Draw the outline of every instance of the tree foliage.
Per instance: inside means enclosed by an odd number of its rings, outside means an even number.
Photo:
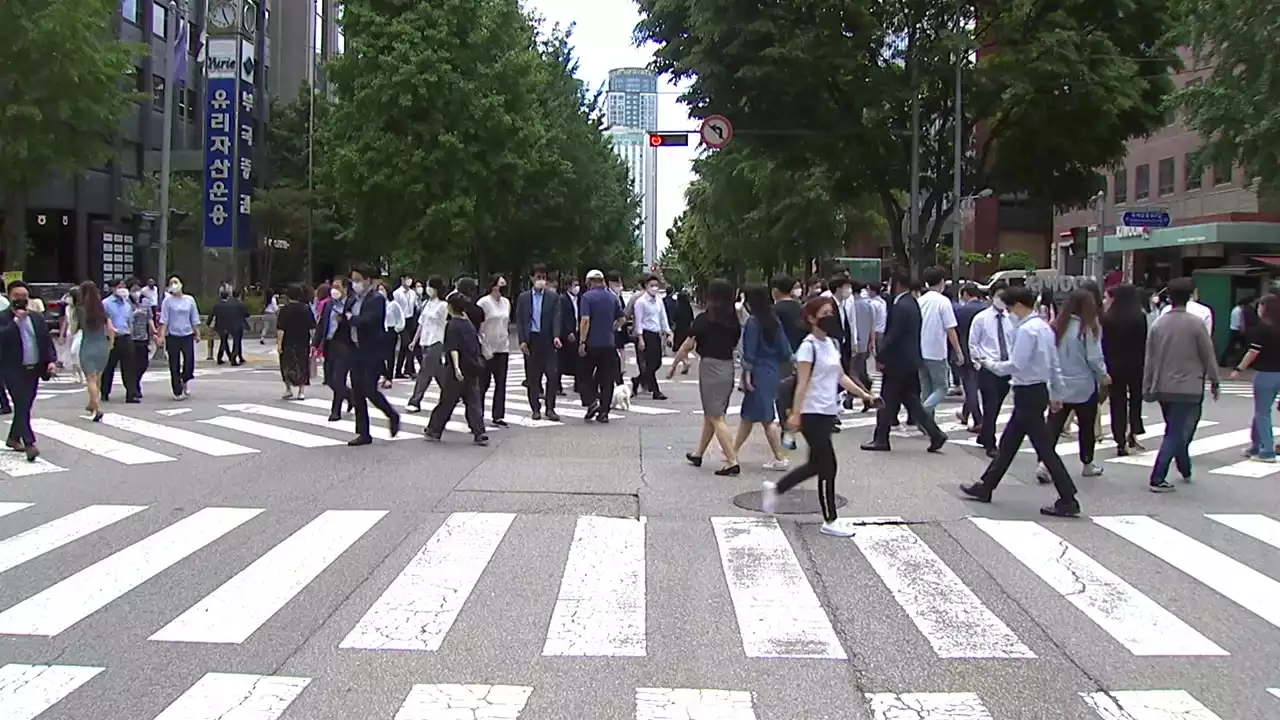
[[[325,170],[330,154],[326,136],[320,130],[331,115],[332,105],[325,94],[304,86],[294,100],[286,103],[273,98],[267,132],[268,187],[257,190],[253,212],[267,238],[287,241],[291,250],[284,259],[290,265],[288,269],[294,279],[306,272],[306,243],[311,241],[314,255],[311,275],[321,266],[342,267],[353,258],[362,258],[361,252],[341,230],[342,207]],[[276,262],[277,248],[270,244],[263,246],[264,265],[278,269],[286,263]]]
[[[971,57],[979,37],[998,46],[963,68],[962,135],[970,138],[981,124],[984,134],[971,145],[963,167],[964,195],[989,187],[998,193],[1023,193],[1060,207],[1082,204],[1098,189],[1097,169],[1124,157],[1125,141],[1163,125],[1163,100],[1172,87],[1166,71],[1178,61],[1170,43],[1163,40],[1171,22],[1166,0],[1126,0],[1104,3],[1086,0],[994,0],[982,3],[980,18],[968,2],[958,25],[954,0],[817,0],[766,4],[697,0],[638,0],[643,15],[636,38],[657,43],[656,68],[690,85],[683,99],[696,117],[725,113],[735,123],[737,143],[751,144],[784,163],[826,168],[835,197],[844,201],[868,192],[878,198],[900,263],[916,267],[928,262],[946,220],[956,209],[953,187],[955,57]],[[908,205],[902,196],[911,186],[911,107],[917,96],[920,110],[919,239],[909,243],[903,232]]]
[[[24,211],[26,193],[52,175],[79,172],[84,168],[105,162],[112,154],[111,139],[135,93],[129,76],[137,49],[119,40],[113,29],[112,19],[119,11],[119,0],[3,0],[0,4],[0,158],[0,196],[5,202],[4,246],[7,267],[21,268],[26,258]]]
[[[342,198],[348,233],[370,259],[391,259],[405,267],[515,271],[534,261],[552,262],[565,269],[623,261],[634,255],[636,204],[623,166],[602,137],[594,104],[572,75],[576,69],[567,33],[554,28],[544,33],[514,0],[439,0],[426,4],[397,0],[349,0],[342,19],[348,50],[327,69],[340,98],[325,124],[326,172],[336,197]]]
[[[1280,5],[1273,0],[1178,0],[1181,23],[1178,37],[1192,48],[1195,67],[1212,67],[1212,72],[1206,83],[1183,89],[1178,99],[1189,126],[1195,128],[1207,141],[1202,160],[1202,165],[1220,167],[1230,164],[1244,166],[1249,178],[1260,178],[1264,188],[1280,192],[1280,55],[1275,48],[1280,35]]]

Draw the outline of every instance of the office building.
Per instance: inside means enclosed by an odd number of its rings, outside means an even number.
[[[623,68],[609,71],[605,97],[608,132],[615,150],[624,160],[631,175],[634,192],[641,201],[641,240],[645,267],[655,264],[658,256],[657,199],[657,151],[648,144],[648,132],[658,130],[657,93],[657,76],[644,68]]]

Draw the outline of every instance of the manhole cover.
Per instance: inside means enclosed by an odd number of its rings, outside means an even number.
[[[783,494],[778,495],[776,506],[774,510],[774,514],[821,514],[818,491],[796,489]],[[762,499],[762,491],[750,491],[734,496],[733,502],[737,507],[756,512],[763,512]],[[848,502],[843,496],[835,495],[835,504],[837,508],[845,506]]]

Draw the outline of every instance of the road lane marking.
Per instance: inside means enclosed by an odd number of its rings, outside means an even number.
[[[147,506],[95,505],[87,507],[0,541],[0,574],[6,571],[142,511]]]
[[[0,720],[34,720],[104,670],[104,668],[83,666],[8,664],[0,667]]]
[[[53,464],[42,458],[38,458],[34,461],[28,461],[23,453],[11,451],[6,448],[0,448],[0,472],[12,478],[19,478],[67,471],[67,469]]]
[[[261,513],[262,509],[224,508],[205,508],[96,563],[30,598],[0,613],[0,635],[55,636]]]
[[[386,515],[386,511],[331,510],[325,512],[263,555],[249,566],[149,638],[156,641],[235,644],[244,642]]]
[[[1119,577],[1060,537],[1032,521],[1011,521],[982,518],[969,518],[973,523],[1133,654],[1139,656],[1226,656],[1227,652]]]
[[[872,525],[859,527],[854,541],[870,565],[940,658],[957,659],[1000,658],[1036,658],[1035,654],[978,598],[934,551],[912,529],[899,525]]]
[[[1275,548],[1280,550],[1280,522],[1260,514],[1207,514],[1206,518],[1227,526]]]
[[[256,404],[232,404],[230,405],[221,405],[220,408],[231,412],[238,412],[319,427],[325,427],[355,435],[356,427],[354,422],[344,420],[329,422],[325,416]],[[383,440],[402,440],[409,439],[410,435],[404,434],[392,438],[388,429],[380,426],[370,426],[369,435],[373,438]]]
[[[104,414],[102,423],[109,426],[139,435],[185,448],[208,456],[223,457],[259,453],[257,449],[252,448],[182,429],[113,413]]]
[[[506,720],[518,720],[534,688],[528,686],[440,684],[420,684],[414,685],[393,720],[442,720],[446,718],[490,718]]]
[[[1093,517],[1095,523],[1127,540],[1183,572],[1275,626],[1280,628],[1280,605],[1275,600],[1280,597],[1280,583],[1273,579],[1180,532],[1149,517],[1135,516]]]
[[[348,649],[437,651],[448,633],[516,516],[504,513],[453,513],[447,519],[377,600],[338,647]]]
[[[0,502],[0,517],[2,517],[22,510],[33,506],[33,503],[15,502]]]
[[[136,465],[171,462],[174,458],[107,437],[95,434],[79,428],[46,419],[32,419],[31,424],[34,432],[75,448],[125,465]]]
[[[673,718],[692,718],[713,720],[756,720],[752,692],[705,689],[666,688],[638,688],[635,692],[635,720],[669,720]]]
[[[234,416],[218,416],[199,421],[203,423],[300,447],[309,449],[345,445],[344,441],[272,425]]]
[[[1222,720],[1219,716],[1208,709],[1188,693],[1182,690],[1156,690],[1152,691],[1125,691],[1082,693],[1080,698],[1103,720]]]
[[[874,720],[994,720],[977,694],[964,692],[950,693],[869,693],[865,695]]]
[[[310,678],[221,673],[208,673],[157,716],[154,720],[277,720],[310,683]]]
[[[505,414],[503,419],[511,425],[537,428],[559,426],[563,424],[546,420],[533,420],[525,416]],[[421,427],[426,427],[425,419],[435,407],[437,403],[425,395],[420,405],[423,417]],[[450,421],[445,428],[450,431],[470,433],[470,429],[464,422]],[[386,396],[390,402],[398,407],[408,407],[408,398]],[[459,404],[452,413],[452,417],[458,417],[465,418],[465,406]],[[416,414],[406,414],[401,417],[404,422],[408,423]],[[486,427],[493,427],[490,420]]]
[[[585,516],[578,519],[543,651],[543,656],[642,657],[646,655],[646,622],[645,519],[615,518]]]
[[[330,411],[332,406],[332,401],[312,398],[300,401],[291,402],[290,405],[298,405]],[[425,428],[428,424],[428,419],[416,417],[412,414],[408,414],[401,412],[401,424]],[[449,421],[446,426],[446,430],[451,432],[471,434],[468,426],[463,422]],[[408,402],[389,397],[387,399],[394,405],[404,406]],[[463,410],[460,405],[458,411]]]
[[[1250,443],[1251,429],[1242,429],[1204,438],[1197,438],[1188,445],[1187,452],[1189,457],[1196,457],[1241,446],[1246,446]],[[1147,467],[1153,467],[1158,453],[1157,449],[1140,454],[1106,459],[1106,463],[1115,463]]]
[[[773,518],[722,517],[711,518],[725,577],[746,656],[752,658],[802,658],[844,660],[848,657],[783,530]]]

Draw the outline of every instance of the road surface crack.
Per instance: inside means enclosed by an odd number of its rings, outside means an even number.
[[[847,665],[852,683],[859,697],[865,697],[867,690],[865,672],[861,665],[859,655],[849,648],[857,647],[855,632],[845,624],[835,612],[827,612],[828,617],[838,638],[848,657]],[[808,538],[803,532],[797,532],[797,544],[803,557],[802,565],[813,578],[813,587],[823,608],[834,608],[835,604]],[[805,526],[797,523],[795,527],[799,530]]]

